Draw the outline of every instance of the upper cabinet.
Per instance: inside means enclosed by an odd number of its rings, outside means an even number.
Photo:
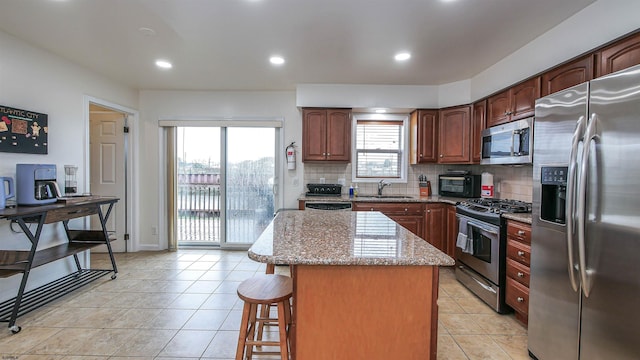
[[[535,77],[519,84],[503,92],[488,98],[487,103],[487,112],[486,127],[489,127],[528,117],[533,116],[535,109],[535,100],[540,97],[540,77]]]
[[[546,96],[556,92],[593,79],[594,71],[594,61],[592,55],[588,55],[555,68],[547,72],[542,75],[542,80],[541,96]]]
[[[640,64],[640,32],[619,41],[602,49],[596,53],[598,59],[597,76],[602,76],[636,65]]]
[[[302,142],[303,154],[302,161],[317,161],[346,162],[350,162],[351,144],[351,109],[329,109],[305,108],[303,111],[303,144]]]
[[[438,161],[437,153],[438,149],[437,138],[438,140],[438,110],[417,110],[411,113],[410,122],[410,132],[411,136],[410,149],[410,164],[433,163]]]
[[[481,156],[482,134],[482,130],[486,128],[486,100],[482,100],[473,104],[472,110],[471,121],[472,126],[471,135],[471,155],[472,163],[480,164]]]
[[[438,125],[439,129],[438,146],[438,163],[470,163],[471,159],[471,105],[466,105],[440,110]]]

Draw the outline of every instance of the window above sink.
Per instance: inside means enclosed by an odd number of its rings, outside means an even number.
[[[363,114],[353,113],[353,125],[354,131],[352,145],[353,162],[352,167],[352,178],[354,182],[377,182],[381,180],[394,183],[406,183],[407,166],[408,162],[407,156],[408,114]]]

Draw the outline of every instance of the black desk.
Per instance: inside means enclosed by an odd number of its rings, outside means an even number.
[[[117,269],[110,242],[114,240],[107,231],[106,224],[114,205],[119,199],[111,197],[90,196],[42,206],[20,206],[0,210],[0,219],[6,219],[18,224],[31,243],[31,250],[0,250],[0,278],[22,273],[22,280],[16,297],[0,304],[0,322],[9,322],[8,326],[13,333],[17,333],[22,329],[15,324],[17,318],[73,291],[109,273],[113,273],[111,278],[116,279]],[[53,282],[25,292],[26,285],[31,269],[70,256],[74,257],[77,271]],[[113,269],[82,269],[77,254],[99,245],[106,245]],[[67,243],[44,249],[37,249],[43,225],[62,221],[68,239]],[[97,215],[101,226],[100,230],[78,230],[70,229],[68,223],[70,219]],[[31,231],[28,224],[37,224],[35,231]]]

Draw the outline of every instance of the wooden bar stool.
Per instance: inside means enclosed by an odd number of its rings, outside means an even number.
[[[253,354],[280,354],[283,360],[289,360],[289,347],[288,326],[291,322],[290,298],[292,297],[293,287],[292,279],[286,276],[270,274],[262,274],[243,281],[238,287],[237,294],[244,302],[243,312],[236,356],[236,360],[244,360],[246,351],[246,359],[252,359]],[[278,323],[279,333],[279,341],[262,341],[262,330],[256,338],[256,328],[261,329],[263,326]],[[270,318],[261,314],[258,318],[258,305],[266,306],[277,303],[277,318]],[[263,346],[280,346],[280,351],[258,351],[253,348]]]

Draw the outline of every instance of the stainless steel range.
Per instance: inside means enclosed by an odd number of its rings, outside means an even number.
[[[506,223],[501,214],[506,213],[531,213],[531,203],[514,200],[478,198],[480,199],[470,199],[457,205],[456,210],[459,223],[459,232],[456,244],[456,277],[461,283],[498,312],[502,314],[511,310],[505,303],[506,259]]]

